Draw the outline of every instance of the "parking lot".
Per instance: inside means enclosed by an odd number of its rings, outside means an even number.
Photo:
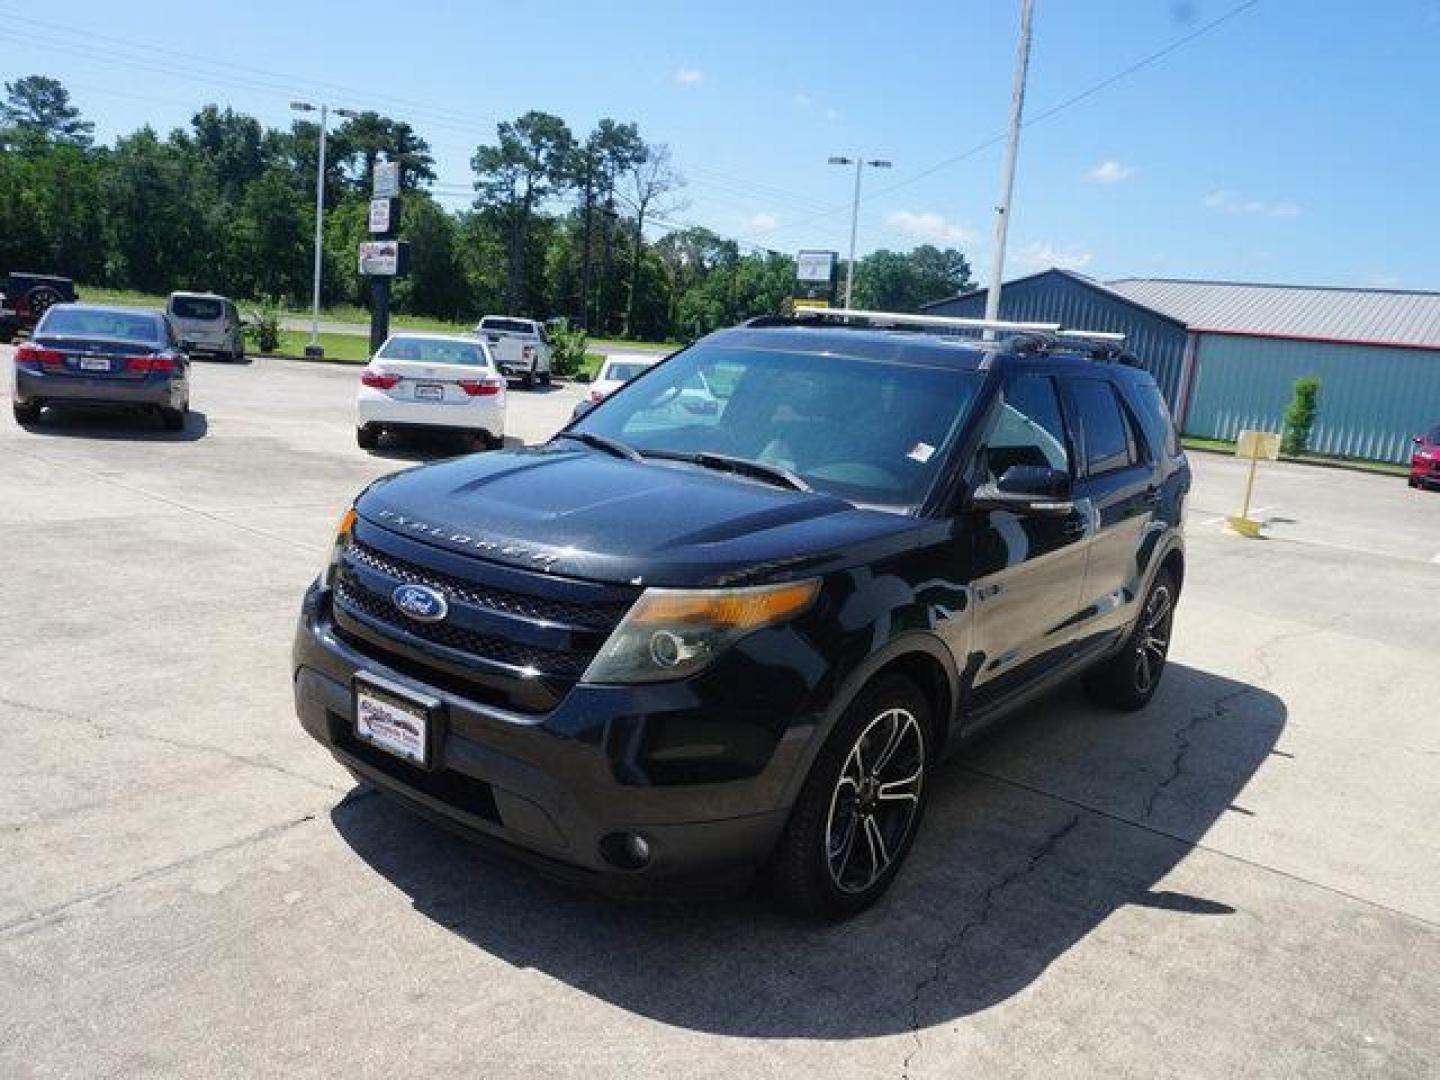
[[[294,722],[288,653],[297,605],[347,501],[370,478],[463,448],[411,440],[368,455],[353,442],[354,368],[261,359],[245,365],[196,364],[189,429],[168,435],[151,419],[70,416],[29,431],[0,421],[0,547],[5,552],[0,707],[0,1075],[244,1075],[759,1076],[1434,1076],[1440,1053],[1440,665],[1433,662],[1440,597],[1440,497],[1408,490],[1403,479],[1284,464],[1264,468],[1255,499],[1270,539],[1246,542],[1221,530],[1239,500],[1243,474],[1234,460],[1195,454],[1189,570],[1166,681],[1148,710],[1116,717],[1071,692],[1041,703],[953,760],[942,774],[910,864],[879,907],[844,925],[815,927],[778,914],[762,900],[627,905],[568,890],[456,840],[359,788]],[[511,393],[508,435],[535,442],[565,422],[579,388]]]

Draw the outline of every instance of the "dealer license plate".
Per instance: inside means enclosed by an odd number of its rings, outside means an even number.
[[[398,695],[383,691],[358,679],[355,684],[355,729],[357,737],[384,751],[423,767],[428,764],[429,731],[430,716],[428,710],[422,703],[409,701]]]

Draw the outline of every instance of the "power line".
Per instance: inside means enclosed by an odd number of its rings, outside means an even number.
[[[1025,120],[1022,127],[1027,128],[1045,121],[1103,91],[1207,34],[1259,4],[1262,0],[1245,0],[1221,15],[1129,65],[1090,85]],[[860,201],[869,202],[913,184],[927,177],[975,156],[1004,142],[1006,137],[1002,132],[950,157],[941,160],[892,184],[872,191]],[[766,233],[777,233],[848,210],[850,204],[842,204],[803,219],[781,225]]]

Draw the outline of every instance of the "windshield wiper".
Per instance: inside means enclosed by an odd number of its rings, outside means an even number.
[[[802,492],[812,492],[812,488],[796,474],[782,467],[748,459],[710,452],[689,453],[659,450],[646,450],[643,456],[681,461],[720,471],[751,477]]]
[[[615,439],[585,431],[560,431],[553,437],[557,439],[571,439],[625,460],[636,461],[642,460],[642,455],[632,447]]]

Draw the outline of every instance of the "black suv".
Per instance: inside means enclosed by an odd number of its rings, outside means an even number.
[[[294,693],[301,724],[357,776],[423,813],[551,869],[619,889],[745,881],[761,867],[786,901],[810,913],[835,917],[864,908],[888,886],[914,840],[940,756],[1017,706],[1076,674],[1098,700],[1128,710],[1147,704],[1161,677],[1185,565],[1180,522],[1191,475],[1155,381],[1114,347],[1057,333],[1016,335],[994,343],[899,329],[762,321],[712,335],[642,374],[544,445],[436,463],[373,483],[344,517],[325,572],[306,594],[294,647]]]

